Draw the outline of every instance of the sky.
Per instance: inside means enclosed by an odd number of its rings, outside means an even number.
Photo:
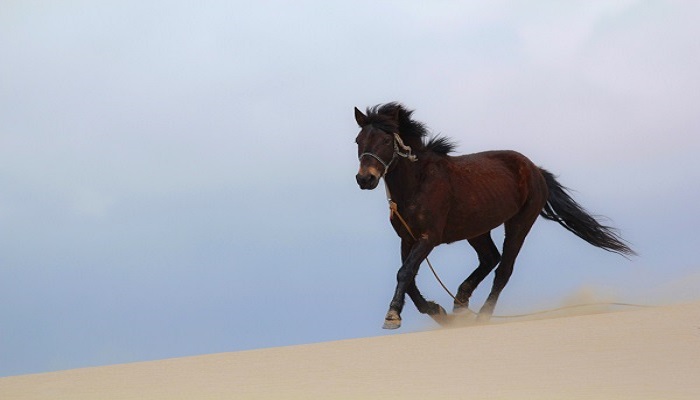
[[[401,331],[381,330],[399,266],[399,240],[390,228],[383,190],[360,191],[355,182],[357,167],[353,110],[394,100],[406,104],[433,132],[454,138],[460,154],[496,149],[516,149],[555,174],[581,204],[619,229],[640,256],[629,259],[594,248],[553,223],[539,220],[531,231],[495,314],[550,308],[580,297],[652,304],[697,300],[700,296],[700,264],[697,260],[700,193],[700,42],[700,3],[688,1],[470,1],[239,2],[235,1],[66,1],[4,1],[0,10],[0,376],[403,333],[436,328],[408,302]],[[430,258],[446,284],[454,290],[478,263],[472,248],[462,242],[435,248]],[[425,296],[451,309],[451,300],[424,268],[416,279]],[[490,289],[490,276],[472,297],[478,308]]]

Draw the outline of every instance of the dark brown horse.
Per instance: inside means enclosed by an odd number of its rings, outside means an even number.
[[[360,167],[356,179],[361,189],[375,189],[383,177],[391,198],[410,230],[392,213],[391,224],[401,240],[402,265],[397,274],[397,286],[385,319],[384,328],[393,329],[400,327],[405,294],[409,295],[420,312],[432,315],[445,314],[445,310],[437,304],[426,300],[418,290],[415,280],[419,267],[435,246],[466,239],[478,254],[479,265],[459,287],[454,304],[454,312],[465,311],[474,289],[496,267],[493,287],[479,314],[479,320],[488,320],[493,312],[500,294],[510,278],[516,258],[527,235],[538,216],[554,221],[594,246],[625,255],[635,254],[613,229],[602,225],[574,200],[549,172],[537,166],[524,156],[514,151],[491,151],[459,156],[449,156],[456,146],[444,137],[427,138],[427,130],[423,124],[411,118],[412,112],[396,102],[367,109],[365,115],[355,107],[355,118],[361,129],[356,139]],[[490,231],[503,224],[505,231],[502,257],[491,237]]]

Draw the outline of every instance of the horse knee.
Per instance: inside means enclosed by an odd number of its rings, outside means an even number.
[[[416,273],[415,273],[407,268],[403,267],[398,270],[396,277],[398,283],[404,283],[409,284],[407,283],[412,282],[415,277]]]

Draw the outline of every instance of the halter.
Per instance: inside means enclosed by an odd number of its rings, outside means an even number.
[[[412,150],[411,147],[404,144],[398,133],[393,133],[394,139],[393,145],[394,147],[394,151],[391,159],[388,163],[383,160],[377,155],[371,152],[364,152],[357,158],[361,161],[364,156],[369,156],[375,159],[381,163],[384,167],[384,171],[381,177],[384,177],[388,172],[389,168],[398,156],[405,158],[413,162],[417,161],[416,155],[412,154]],[[405,152],[401,152],[402,149]]]

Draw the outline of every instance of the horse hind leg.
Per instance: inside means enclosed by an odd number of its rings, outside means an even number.
[[[484,322],[488,321],[493,313],[498,299],[502,291],[508,282],[512,274],[515,261],[521,249],[525,239],[536,219],[539,214],[539,209],[526,209],[509,220],[505,222],[505,237],[501,262],[496,270],[493,285],[490,293],[478,316],[478,320]]]
[[[453,312],[458,313],[464,312],[468,310],[469,300],[476,288],[496,266],[501,261],[501,256],[496,246],[491,237],[490,231],[477,237],[468,240],[469,244],[476,250],[478,256],[479,262],[478,266],[459,287],[454,303]]]

